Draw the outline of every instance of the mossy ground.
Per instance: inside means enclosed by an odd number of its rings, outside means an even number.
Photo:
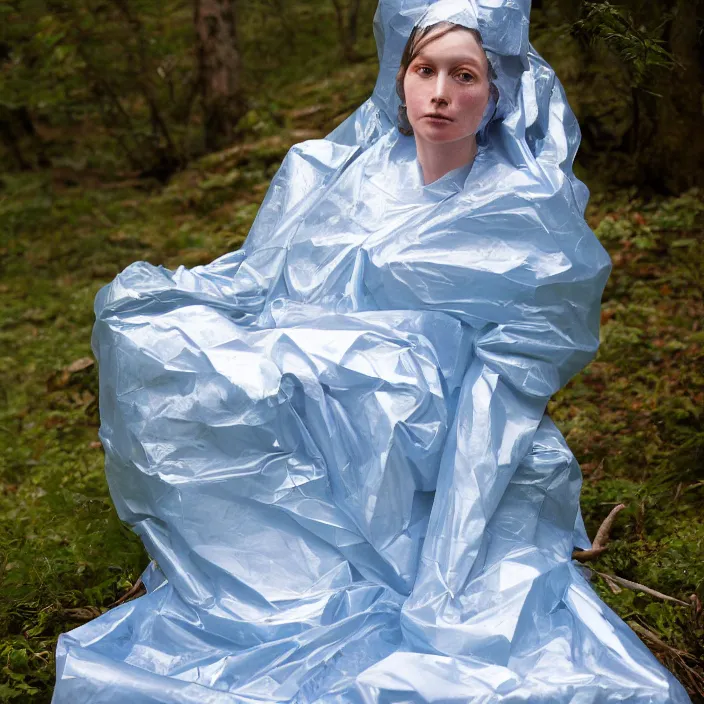
[[[323,135],[369,95],[377,71],[375,62],[357,65],[325,83],[300,84],[280,106],[284,127],[263,138],[255,115],[249,144],[203,158],[164,187],[132,180],[111,183],[94,176],[51,172],[4,176],[0,193],[0,365],[0,702],[49,702],[53,680],[56,637],[106,609],[133,584],[148,560],[139,542],[117,519],[107,492],[98,429],[96,367],[89,363],[95,293],[129,263],[141,259],[169,266],[202,264],[239,247],[247,233],[272,176],[291,143]],[[634,193],[593,195],[588,218],[615,260],[603,304],[602,346],[598,358],[551,403],[550,412],[567,437],[584,470],[583,511],[591,536],[615,502],[629,505],[618,517],[609,549],[592,566],[595,570],[622,576],[687,602],[694,593],[704,600],[703,449],[704,354],[703,347],[704,206],[699,192],[676,198],[641,203]],[[616,594],[598,577],[593,586],[695,694],[704,691],[704,628],[695,608],[677,605],[626,589]]]

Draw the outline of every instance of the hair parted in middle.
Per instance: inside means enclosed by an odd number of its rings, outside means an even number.
[[[405,105],[406,100],[403,85],[406,73],[411,63],[425,46],[431,41],[437,39],[451,31],[462,30],[470,32],[483,50],[483,40],[479,30],[447,21],[442,21],[422,28],[416,25],[411,32],[403,52],[396,78],[396,91],[401,101],[398,110],[398,128],[401,133],[407,136],[412,136],[414,132],[408,120]],[[488,72],[488,79],[490,83],[490,88],[495,97],[498,98],[498,91],[494,82],[497,74],[487,56]],[[442,27],[442,31],[434,32],[437,27]],[[428,36],[433,33],[432,37]]]

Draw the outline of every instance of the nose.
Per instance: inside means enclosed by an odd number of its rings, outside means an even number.
[[[439,72],[434,86],[434,94],[432,100],[433,104],[448,104],[447,85],[447,81],[448,79],[444,72]]]

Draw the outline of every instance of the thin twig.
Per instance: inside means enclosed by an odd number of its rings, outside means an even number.
[[[114,222],[107,217],[104,213],[97,209],[93,209],[92,212],[94,216],[98,219],[105,225],[113,228],[116,226]]]

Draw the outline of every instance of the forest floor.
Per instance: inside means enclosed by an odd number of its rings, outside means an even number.
[[[98,437],[97,374],[90,347],[94,294],[130,263],[140,259],[172,268],[206,263],[241,246],[274,173],[292,143],[326,134],[344,113],[359,105],[367,95],[352,95],[342,104],[329,100],[337,86],[299,85],[281,132],[202,158],[165,185],[128,178],[115,181],[67,168],[39,173],[3,175],[0,181],[0,362],[3,372],[0,381],[0,702],[49,702],[54,678],[56,636],[102,613],[134,584],[148,560],[138,540],[119,522],[109,498]],[[701,192],[644,202],[633,192],[593,194],[587,219],[613,258],[614,269],[602,303],[602,346],[597,359],[552,401],[549,410],[578,458],[584,474],[582,509],[591,537],[611,507],[623,501],[628,507],[618,515],[608,548],[591,566],[594,588],[686,686],[695,701],[704,701],[704,526],[701,520],[704,504],[704,329],[704,205]],[[603,578],[597,572],[627,579],[685,603],[678,604]],[[369,79],[340,75],[339,80],[368,87]]]

